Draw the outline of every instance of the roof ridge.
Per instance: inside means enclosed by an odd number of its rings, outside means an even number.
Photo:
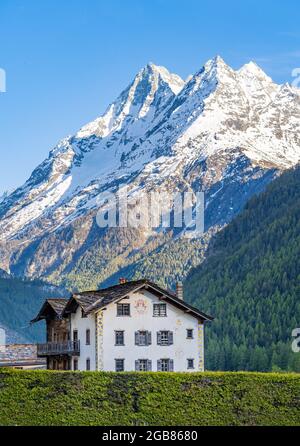
[[[150,283],[151,282],[147,279],[139,279],[137,280],[131,280],[120,284],[120,283],[101,289],[101,288],[97,290],[91,290],[83,291],[78,293],[74,293],[74,295],[82,295],[90,293],[98,293],[104,291],[110,290],[114,288],[130,284],[137,283],[144,283],[142,282],[148,283],[146,282]]]

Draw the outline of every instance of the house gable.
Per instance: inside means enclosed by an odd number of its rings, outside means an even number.
[[[100,309],[96,313],[96,319],[100,320],[97,334],[97,349],[96,358],[97,370],[115,370],[116,361],[122,360],[126,370],[134,369],[134,363],[141,361],[151,361],[151,370],[158,371],[162,360],[172,360],[177,370],[186,370],[187,358],[193,358],[196,370],[202,370],[199,360],[199,331],[203,324],[203,320],[191,313],[185,311],[179,306],[174,304],[168,300],[162,298],[161,294],[149,288],[142,287]],[[118,305],[129,305],[129,312],[119,314]],[[165,304],[165,312],[159,314],[155,313],[156,305]],[[116,342],[117,333],[122,335],[123,340],[121,346]],[[145,344],[138,344],[140,334],[147,340]],[[162,338],[168,336],[168,343],[162,343]],[[188,330],[193,334],[189,339]],[[201,359],[203,362],[203,355],[201,351]]]
[[[31,319],[31,323],[34,323],[44,319],[50,319],[48,320],[55,319],[59,319],[62,317],[63,311],[65,307],[68,300],[63,298],[54,298],[52,299],[47,299],[44,303],[41,309],[36,317],[32,320]]]
[[[175,306],[185,312],[191,314],[203,322],[212,320],[214,318],[200,311],[179,298],[173,293],[160,287],[154,283],[147,280],[139,280],[135,281],[127,282],[98,291],[89,291],[73,295],[66,306],[64,313],[65,314],[76,311],[79,304],[86,313],[86,314],[95,313],[111,304],[123,299],[130,294],[139,292],[141,290],[148,290],[152,292],[152,294],[165,301]]]

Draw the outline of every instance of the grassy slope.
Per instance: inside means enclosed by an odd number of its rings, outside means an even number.
[[[89,372],[13,371],[1,370],[0,375],[0,425],[159,425],[300,425],[300,374],[225,373],[221,372],[199,373],[119,373]]]

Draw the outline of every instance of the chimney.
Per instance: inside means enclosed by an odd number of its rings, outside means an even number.
[[[119,284],[125,284],[126,282],[126,278],[119,278]]]
[[[177,281],[176,288],[176,294],[179,299],[183,300],[183,284],[180,280],[178,283]]]

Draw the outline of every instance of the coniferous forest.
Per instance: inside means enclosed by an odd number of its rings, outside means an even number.
[[[15,332],[17,338],[21,337],[27,342],[29,341],[34,342],[38,340],[41,341],[45,339],[45,327],[43,322],[31,326],[30,322],[38,312],[46,298],[50,298],[68,296],[64,291],[58,288],[37,280],[36,281],[24,280],[8,276],[5,278],[0,278],[0,327],[7,328],[13,333]]]
[[[241,214],[237,217],[211,241],[206,261],[191,271],[185,283],[185,294],[188,301],[210,314],[215,316],[215,320],[206,327],[206,368],[214,370],[255,370],[259,371],[278,370],[300,371],[300,353],[292,353],[292,329],[300,326],[300,166],[283,174],[267,187],[266,191],[250,200]]]

